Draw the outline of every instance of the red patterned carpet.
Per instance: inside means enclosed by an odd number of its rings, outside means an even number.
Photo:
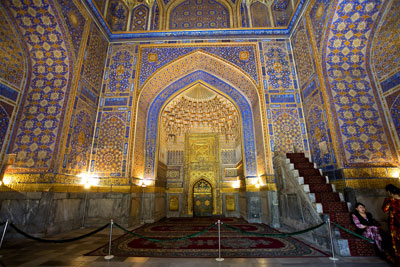
[[[189,239],[161,242],[155,242],[142,238],[126,234],[112,241],[112,253],[114,256],[129,257],[218,257],[218,232],[217,227],[214,227],[198,236]],[[292,237],[273,238],[269,237],[252,236],[232,230],[221,225],[221,257],[324,257],[329,255]],[[155,223],[145,225],[132,232],[149,238],[158,239],[180,238],[203,230],[217,221],[216,218],[167,218]],[[249,224],[242,219],[232,218],[221,218],[222,222],[247,232],[256,233],[278,233],[277,231],[263,224]],[[108,255],[108,244],[105,245],[85,255],[94,256]]]

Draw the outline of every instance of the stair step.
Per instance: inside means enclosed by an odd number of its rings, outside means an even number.
[[[300,169],[298,170],[300,175],[301,176],[305,177],[306,176],[317,176],[322,174],[317,169],[313,169],[309,168],[311,169]]]
[[[361,239],[349,239],[348,242],[350,250],[351,256],[375,256],[376,254],[376,252],[373,244],[368,243],[368,242]]]
[[[291,169],[293,169],[299,182],[303,189],[309,196],[318,213],[322,214],[323,213],[328,215],[332,223],[336,223],[352,231],[355,231],[355,227],[350,216],[348,204],[343,201],[343,196],[339,193],[336,192],[334,185],[330,184],[328,178],[322,176],[320,171],[314,167],[314,163],[310,162],[308,158],[305,157],[304,153],[288,153],[286,163],[291,163]],[[347,240],[351,256],[375,256],[376,252],[373,244],[371,244],[350,234],[343,230],[337,229],[340,236],[343,240]]]
[[[333,192],[333,188],[332,188],[331,184],[309,184],[310,193],[311,192],[316,193],[329,192]]]
[[[309,162],[295,162],[297,163],[292,163],[294,164],[294,168],[299,169],[314,169],[314,164]]]
[[[295,158],[305,158],[305,154],[303,153],[288,153],[286,154],[287,158],[292,158],[290,159]]]
[[[349,227],[353,226],[353,224],[350,216],[351,216],[348,212],[344,212],[342,213],[335,213],[329,214],[329,217],[332,223],[336,223],[346,228],[351,229],[346,226],[350,226]]]
[[[348,212],[348,210],[347,203],[343,202],[324,202],[326,203],[322,203],[323,208],[323,212],[326,213],[330,214],[333,213],[339,213]]]
[[[356,239],[359,237],[356,237],[353,235],[341,229],[339,229],[339,231],[341,238],[348,239]],[[352,225],[344,225],[346,226],[341,225],[351,231],[355,232],[355,227]]]
[[[293,163],[310,163],[310,162],[308,158],[290,158],[290,162]]]
[[[318,176],[309,176],[303,177],[304,183],[309,184],[326,184],[327,182],[326,183],[326,178],[320,175]]]
[[[316,202],[324,203],[327,202],[340,202],[340,198],[338,193],[336,192],[324,192],[322,193],[313,193],[315,194],[315,198]],[[310,189],[311,191],[311,188]]]

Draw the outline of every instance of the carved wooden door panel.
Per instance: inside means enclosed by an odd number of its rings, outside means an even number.
[[[193,212],[194,216],[211,216],[213,211],[212,194],[212,188],[210,184],[206,181],[205,180],[201,180],[195,184],[193,190]]]

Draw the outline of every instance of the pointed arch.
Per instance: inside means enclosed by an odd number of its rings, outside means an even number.
[[[147,28],[149,17],[149,13],[150,13],[149,9],[146,5],[142,4],[134,8],[131,12],[132,12],[131,16],[130,31],[142,31],[147,30]]]
[[[178,92],[184,90],[187,84],[193,83],[197,81],[202,81],[208,84],[212,88],[217,88],[224,94],[230,97],[239,108],[241,116],[243,132],[243,142],[245,170],[246,176],[257,176],[256,152],[253,117],[253,113],[249,101],[237,89],[213,75],[204,71],[198,70],[185,76],[171,84],[161,91],[152,102],[147,112],[146,131],[145,135],[140,133],[144,131],[142,127],[137,128],[136,130],[135,161],[140,162],[139,156],[144,157],[144,167],[143,176],[152,180],[155,176],[155,171],[157,156],[157,148],[158,143],[157,136],[159,128],[159,122],[158,118],[162,108],[169,98]],[[141,143],[145,143],[144,154],[140,154]],[[140,106],[139,111],[145,111]],[[145,117],[143,113],[139,118]]]
[[[196,70],[202,70],[214,74],[223,80],[228,82],[242,93],[249,101],[253,105],[257,103],[263,94],[262,89],[258,86],[256,81],[247,73],[238,67],[229,62],[218,57],[203,50],[199,49],[175,60],[169,64],[160,68],[144,81],[141,86],[137,85],[136,87],[140,87],[137,94],[140,95],[140,101],[145,101],[147,106],[157,94],[160,89],[165,87],[176,80]]]
[[[230,28],[237,27],[237,23],[234,9],[230,1],[226,0],[213,0],[217,3],[223,6],[228,11],[228,15],[229,25],[227,25],[227,28]],[[171,24],[170,26],[172,12],[180,5],[184,3],[184,2],[189,0],[178,0],[176,1],[171,1],[171,3],[167,6],[165,16],[165,23],[166,29],[171,29]],[[207,0],[202,0],[205,1]]]

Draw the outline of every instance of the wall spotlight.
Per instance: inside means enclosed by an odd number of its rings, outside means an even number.
[[[10,185],[12,182],[12,177],[7,175],[3,177],[3,181],[2,181],[4,185]]]
[[[240,188],[240,180],[239,180],[232,182],[232,187],[235,188]]]
[[[82,173],[77,176],[81,177],[81,184],[85,186],[84,187],[85,189],[89,189],[92,186],[97,186],[99,184],[99,180],[98,177],[92,174],[86,173]]]

